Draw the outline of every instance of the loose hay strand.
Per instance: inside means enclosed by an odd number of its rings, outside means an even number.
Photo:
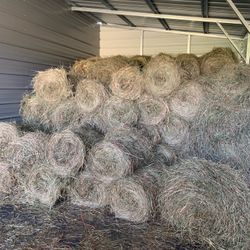
[[[16,178],[14,173],[13,170],[9,164],[5,163],[0,161],[0,195],[3,194],[11,194],[15,185],[16,185]]]

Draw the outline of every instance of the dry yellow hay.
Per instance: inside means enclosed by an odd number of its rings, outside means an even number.
[[[188,121],[192,121],[197,113],[204,99],[204,96],[202,87],[196,82],[192,81],[181,85],[172,95],[170,98],[169,103],[169,107],[172,112],[184,119]]]
[[[193,54],[181,54],[176,57],[176,62],[179,67],[180,71],[181,80],[182,82],[194,79],[200,76],[200,64],[197,56]]]
[[[214,249],[248,249],[250,224],[250,201],[249,190],[245,181],[239,173],[228,166],[194,158],[188,160],[182,161],[168,170],[162,188],[159,200],[159,207],[161,211],[161,216],[163,220],[172,225],[183,233],[187,233],[192,239],[207,243]]]
[[[138,105],[140,113],[140,117],[139,121],[141,124],[148,125],[156,125],[160,123],[166,116],[168,116],[169,111],[167,103],[165,103],[162,99],[158,98],[157,99],[151,96],[147,95],[143,95],[138,101]]]
[[[112,81],[110,87],[111,90],[113,94],[120,97],[121,98],[129,100],[134,100],[138,99],[141,95],[142,91],[142,80],[143,82],[142,74],[139,69],[140,68],[129,66],[127,67],[121,68],[121,69],[112,75]]]
[[[74,182],[69,188],[69,196],[72,203],[77,205],[89,207],[94,208],[105,206],[107,202],[107,197],[105,185],[104,183],[89,174],[90,173],[83,172],[74,180]]]
[[[42,162],[38,164],[32,165],[28,171],[22,172],[22,174],[19,174],[17,179],[19,188],[21,192],[19,195],[20,202],[28,203],[32,205],[40,203],[51,208],[56,202],[60,197],[65,184],[51,172],[51,169],[46,162],[42,163]]]
[[[231,49],[229,48],[215,48],[210,52],[202,56],[201,61],[201,73],[204,74],[213,74],[218,72],[226,65],[230,64],[234,64],[238,62],[238,61],[235,55]]]
[[[81,113],[92,113],[98,111],[98,110],[104,103],[107,99],[108,95],[104,87],[100,84],[92,80],[82,79],[78,84],[76,89],[75,100],[75,101],[79,108]]]
[[[12,165],[14,169],[23,170],[25,171],[31,167],[32,165],[44,160],[45,158],[45,152],[46,144],[48,137],[46,134],[39,132],[29,132],[18,138],[11,143],[9,145],[6,151],[6,158],[7,162]]]
[[[135,55],[135,56],[130,57],[129,56],[128,61],[131,66],[135,66],[140,68],[142,70],[145,66],[151,59],[151,56],[147,56],[143,55],[144,56],[139,55]]]
[[[5,159],[5,152],[9,144],[14,141],[18,138],[18,132],[15,124],[10,123],[0,122],[0,161]]]
[[[50,164],[51,170],[55,175],[62,177],[70,177],[75,175],[83,165],[86,152],[85,146],[79,136],[78,136],[69,130],[65,130],[59,133],[54,133],[51,137],[48,143],[47,150],[47,158]]]
[[[87,79],[95,80],[101,83],[105,86],[109,86],[110,82],[111,82],[112,74],[116,72],[120,69],[128,65],[128,61],[126,57],[120,56],[114,56],[112,57],[100,58],[94,57],[96,58],[89,58],[91,59],[77,61],[72,67],[72,70],[71,68],[72,73]]]
[[[113,128],[124,126],[133,126],[137,124],[139,113],[137,105],[133,101],[127,100],[114,96],[113,96],[106,102],[103,108],[102,112],[103,118],[108,127],[112,129]]]
[[[179,86],[180,82],[180,76],[178,67],[175,61],[171,56],[162,54],[159,54],[151,59],[149,63],[146,66],[144,70],[145,80],[144,78],[145,84],[145,88],[148,93],[158,97],[159,96],[168,96],[175,88]]]
[[[10,165],[6,163],[0,161],[0,195],[3,194],[11,194],[15,185],[16,185],[16,180],[15,175]]]
[[[43,100],[48,103],[57,103],[65,100],[69,97],[72,96],[72,92],[70,84],[67,78],[67,73],[65,69],[61,68],[57,68],[53,69],[50,69],[43,71],[38,72],[36,76],[33,79],[33,84],[36,95]]]

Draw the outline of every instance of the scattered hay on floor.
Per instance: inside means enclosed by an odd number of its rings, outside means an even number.
[[[0,122],[0,161],[5,159],[5,152],[9,144],[16,140],[18,137],[18,131],[16,125],[11,123]]]
[[[193,54],[181,54],[176,57],[176,62],[179,67],[180,71],[180,75],[181,79],[182,82],[195,79],[195,78],[199,77],[200,73],[200,64],[197,56]]]
[[[112,76],[112,74],[116,72],[122,68],[128,66],[128,61],[126,57],[117,55],[119,56],[108,57],[104,58],[92,58],[85,60],[83,60],[76,62],[73,66],[71,70],[73,74],[79,75],[84,78],[95,80],[101,83],[105,86],[109,86],[111,82]]]
[[[60,177],[71,177],[75,175],[83,165],[85,157],[86,151],[85,146],[79,136],[78,136],[69,130],[65,130],[61,132],[53,134],[48,142],[47,151],[47,158],[49,162],[51,167],[51,171],[56,175]]]
[[[170,98],[169,103],[169,107],[171,111],[172,112],[184,119],[188,121],[192,121],[197,113],[205,97],[204,96],[202,87],[197,83],[195,82],[189,82],[185,84],[183,84],[175,91],[174,92]]]
[[[175,115],[171,114],[168,118],[158,125],[160,134],[163,141],[165,143],[174,148],[179,148],[184,146],[189,136],[189,125],[186,121],[179,117]]]
[[[169,146],[165,144],[162,143],[156,146],[155,155],[154,160],[155,158],[155,162],[161,163],[165,165],[170,166],[174,164],[176,162],[177,158],[177,157],[174,150]]]
[[[121,69],[115,73],[113,74],[111,83],[110,88],[113,94],[120,97],[121,98],[129,100],[134,100],[138,99],[141,95],[142,91],[142,80],[143,82],[142,74],[139,69],[140,68],[129,66]]]
[[[6,160],[12,167],[18,171],[26,171],[33,165],[45,159],[45,153],[46,143],[48,139],[47,135],[41,132],[29,132],[18,138],[10,143],[6,150]]]
[[[33,205],[38,204],[42,204],[51,208],[61,196],[61,193],[64,187],[64,183],[51,172],[51,168],[45,163],[40,162],[40,163],[32,165],[32,166],[29,170],[22,173],[18,175],[18,184],[20,188],[21,193],[19,194],[19,198],[21,202],[26,203]]]
[[[141,69],[142,70],[147,64],[151,59],[151,56],[147,56],[143,55],[144,56],[138,55],[133,56],[128,58],[129,63],[131,66],[135,66]]]
[[[137,124],[138,120],[139,113],[137,105],[132,101],[123,99],[115,96],[112,96],[106,103],[103,108],[102,115],[103,113],[103,118],[105,122],[108,126],[110,129],[115,128],[123,126],[133,126]]]
[[[72,203],[77,205],[84,206],[92,208],[102,207],[106,205],[107,203],[107,197],[106,191],[105,184],[97,179],[96,177],[92,176],[88,173],[83,172],[77,177],[69,188],[69,196]]]
[[[16,184],[16,178],[14,173],[10,165],[6,163],[2,162],[0,162],[0,196],[1,194],[5,194],[7,195],[12,193],[13,191],[13,189]]]
[[[104,141],[95,145],[91,150],[88,155],[86,167],[89,172],[93,175],[105,181],[109,181],[115,179],[116,179],[132,174],[134,167],[134,163],[133,161],[135,157],[131,155],[121,147],[118,145],[109,141]]]
[[[138,101],[138,105],[140,113],[140,117],[139,121],[141,124],[148,125],[156,125],[163,121],[166,116],[168,116],[169,111],[167,103],[166,103],[161,99],[157,98],[157,99],[153,97],[148,95],[143,95]]]
[[[22,100],[20,110],[19,112],[22,117],[24,124],[28,126],[32,129],[39,129],[45,132],[46,130],[46,132],[51,130],[51,120],[50,118],[52,111],[55,107],[55,105],[48,105],[40,98],[32,93],[24,96]]]
[[[168,96],[175,88],[179,86],[180,82],[180,76],[178,67],[175,61],[171,56],[162,54],[159,54],[151,59],[149,63],[146,66],[144,70],[145,80],[144,78],[145,83],[145,87],[148,93],[158,97],[159,96]]]
[[[93,113],[97,111],[104,103],[108,97],[108,95],[104,87],[100,84],[92,80],[82,79],[78,84],[76,90],[75,97],[75,101],[79,108],[81,113]]]
[[[230,64],[234,64],[238,62],[238,60],[233,51],[229,48],[215,48],[210,52],[202,56],[201,61],[201,73],[204,74],[213,74],[218,72],[226,65]]]
[[[44,101],[48,103],[57,103],[65,100],[72,95],[71,87],[69,82],[67,78],[67,73],[65,69],[61,68],[56,68],[54,69],[50,69],[43,71],[38,72],[36,76],[33,79],[33,84],[36,95]]]
[[[188,160],[182,161],[168,170],[162,188],[159,201],[162,219],[184,233],[188,233],[191,238],[207,243],[212,247],[216,249],[246,249],[241,247],[249,240],[250,209],[249,194],[249,190],[244,180],[240,174],[226,165],[217,164],[207,161],[194,158]]]

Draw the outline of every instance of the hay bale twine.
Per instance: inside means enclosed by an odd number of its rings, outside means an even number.
[[[104,181],[108,181],[120,178],[131,174],[134,170],[134,165],[135,157],[124,150],[124,148],[116,144],[109,141],[104,140],[104,141],[97,144],[91,149],[88,155],[87,160],[86,167],[88,171],[98,178]]]
[[[60,131],[73,127],[80,115],[80,111],[77,105],[76,104],[75,99],[72,98],[64,102],[59,105],[52,111],[51,116],[51,124],[54,132],[55,131]]]
[[[169,105],[170,111],[174,113],[187,121],[192,121],[197,113],[201,105],[205,98],[202,87],[197,83],[195,82],[189,82],[185,84],[182,84],[171,96],[169,101]]]
[[[109,203],[111,210],[115,215],[115,217],[131,221],[137,223],[142,223],[154,218],[153,217],[156,215],[156,207],[157,191],[159,187],[161,172],[160,168],[155,167],[146,167],[145,169],[139,170],[136,174],[131,177],[119,179],[112,182],[110,184],[107,188],[109,196],[108,197]]]
[[[189,136],[189,125],[186,121],[179,117],[173,114],[171,114],[168,118],[158,125],[161,136],[163,142],[174,148],[179,148],[185,146],[185,144]]]
[[[142,91],[142,80],[143,82],[142,74],[139,69],[140,68],[129,66],[122,68],[118,71],[113,74],[111,83],[110,88],[113,94],[121,98],[129,100],[134,100],[138,99],[141,95]]]
[[[47,158],[49,162],[51,167],[51,171],[56,175],[62,177],[70,177],[75,175],[83,165],[85,157],[86,151],[85,146],[80,137],[75,134],[69,130],[65,130],[61,132],[53,134],[48,142],[47,151]]]
[[[192,80],[200,76],[200,64],[197,56],[193,54],[181,54],[176,57],[176,62],[179,67],[180,71],[180,75],[181,79],[182,82]]]
[[[201,61],[201,73],[204,74],[213,74],[218,72],[226,65],[230,64],[234,64],[238,62],[238,61],[235,55],[231,49],[229,48],[214,48],[212,51],[202,56]]]
[[[9,144],[16,140],[18,137],[18,133],[16,125],[11,123],[1,122],[0,123],[0,161],[5,159],[5,152]]]
[[[163,99],[157,98],[157,99],[153,97],[148,95],[143,95],[138,101],[138,105],[140,113],[140,117],[139,121],[141,124],[148,125],[156,125],[163,121],[166,116],[168,116],[169,111],[167,103],[162,100]]]
[[[26,171],[18,175],[18,185],[21,191],[19,199],[21,202],[26,203],[33,205],[38,204],[42,204],[50,208],[54,205],[59,198],[64,187],[64,183],[51,172],[51,168],[44,162],[33,165],[30,167],[29,171]]]
[[[122,68],[128,66],[128,61],[126,57],[118,55],[118,56],[109,57],[103,58],[92,58],[85,60],[77,62],[73,65],[72,70],[75,74],[80,75],[81,77],[96,81],[101,83],[105,86],[109,86],[111,82],[112,76],[112,74],[116,72]]]
[[[75,180],[73,184],[69,187],[69,196],[72,203],[77,205],[84,206],[92,208],[102,207],[106,205],[107,201],[106,202],[107,197],[105,185],[104,183],[92,176],[88,173],[84,172],[82,172]]]
[[[169,166],[173,165],[176,162],[177,158],[177,157],[173,148],[170,147],[170,146],[163,143],[162,143],[158,145],[157,145],[155,149],[155,154],[154,158],[155,162],[165,164],[163,165]]]
[[[129,65],[137,67],[141,69],[142,70],[145,66],[151,59],[151,56],[141,55],[136,55],[128,58]]]
[[[247,249],[239,247],[244,244],[249,238],[250,209],[249,190],[244,180],[240,174],[226,165],[217,164],[207,161],[194,158],[183,161],[177,164],[167,171],[159,199],[159,207],[161,211],[162,220],[170,224],[183,233],[187,233],[193,240],[197,240],[208,244],[216,249]]]
[[[40,98],[32,93],[24,96],[21,103],[20,110],[19,112],[22,117],[23,123],[28,126],[32,129],[39,129],[45,132],[50,131],[51,129],[51,116],[52,110],[57,106],[55,105],[49,105],[46,103]]]
[[[138,120],[139,113],[137,105],[133,101],[127,100],[114,96],[113,96],[106,102],[103,108],[102,112],[102,116],[105,122],[110,129],[123,126],[133,126],[137,124]]]
[[[54,69],[50,69],[43,71],[38,72],[36,76],[33,79],[33,85],[36,95],[44,101],[48,103],[57,103],[65,100],[72,95],[71,87],[69,82],[67,78],[67,73],[65,69],[61,68],[56,68]]]
[[[178,67],[175,61],[171,56],[162,54],[159,54],[151,59],[144,69],[144,74],[145,88],[148,93],[153,95],[157,97],[160,96],[165,97],[163,96],[168,96],[175,88],[179,86],[180,82],[180,76]]]
[[[79,108],[81,113],[93,113],[95,112],[101,107],[108,97],[108,95],[104,87],[96,82],[92,80],[82,79],[78,84],[76,90],[75,97],[75,101]]]
[[[16,178],[12,168],[9,164],[0,161],[0,196],[3,194],[4,195],[8,195],[12,193],[14,188],[16,184]]]
[[[23,136],[18,138],[10,143],[6,150],[6,161],[15,169],[19,171],[25,171],[31,167],[33,165],[39,162],[44,161],[45,157],[45,150],[48,137],[47,135],[41,132],[28,132],[23,135]]]

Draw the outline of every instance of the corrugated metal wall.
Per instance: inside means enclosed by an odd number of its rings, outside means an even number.
[[[72,13],[67,9],[69,8],[63,0],[1,0],[0,3],[0,120],[10,120],[14,118],[18,119],[19,104],[24,92],[31,88],[31,80],[36,71],[59,65],[68,65],[73,62],[76,58],[85,58],[99,54],[99,30],[91,20],[78,13]]]
[[[134,55],[140,53],[140,37],[141,31],[121,29],[115,28],[105,27],[101,27],[100,38],[100,56],[109,56],[118,54],[125,55]],[[144,31],[144,54],[148,55],[152,55],[156,54],[160,52],[164,52],[175,55],[181,53],[187,53],[187,36],[181,35],[153,32]],[[191,52],[195,54],[200,55],[205,53],[211,50],[215,47],[231,47],[231,45],[227,39],[211,38],[204,37],[192,36],[191,41]]]

